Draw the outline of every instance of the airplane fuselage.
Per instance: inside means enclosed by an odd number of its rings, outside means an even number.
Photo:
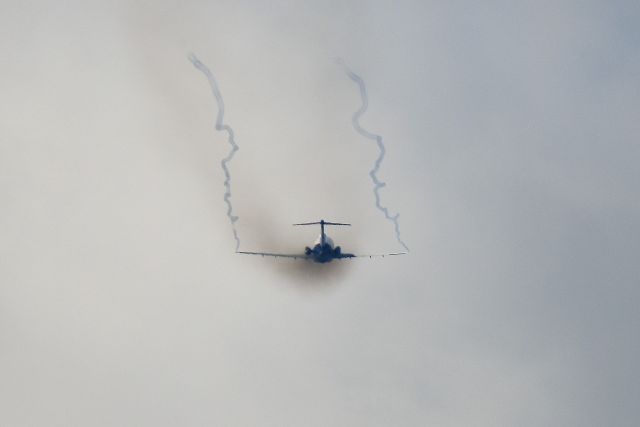
[[[324,244],[318,243],[313,246],[313,248],[305,247],[305,254],[313,261],[319,263],[325,263],[330,262],[334,259],[344,257],[339,246],[334,248],[332,244],[325,242]]]
[[[313,261],[319,263],[328,263],[335,259],[353,257],[353,254],[346,254],[342,253],[340,246],[335,246],[333,240],[324,232],[325,221],[321,220],[319,224],[321,225],[321,233],[312,247],[305,247],[305,254]]]

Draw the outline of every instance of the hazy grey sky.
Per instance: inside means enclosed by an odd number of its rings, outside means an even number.
[[[637,426],[640,421],[640,266],[640,204],[638,193],[640,150],[640,3],[631,1],[427,2],[166,1],[151,2],[1,2],[0,35],[0,426],[216,425],[243,426]],[[378,150],[351,128],[351,114],[361,105],[357,89],[333,60],[340,56],[366,81],[370,104],[362,125],[385,138],[388,154],[380,172],[383,203],[398,213],[410,256],[357,261],[325,271],[289,262],[237,256],[223,198],[223,176],[219,163],[229,150],[224,134],[214,130],[216,107],[206,80],[186,58],[193,51],[216,75],[240,149],[230,166],[241,250],[297,250],[314,240],[316,230],[295,229],[288,224],[322,218],[352,222],[355,226],[332,234],[345,249],[371,253],[400,250],[390,225],[375,208],[368,174]]]

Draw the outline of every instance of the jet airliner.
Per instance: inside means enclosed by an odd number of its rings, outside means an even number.
[[[321,233],[314,243],[312,247],[305,246],[304,253],[296,254],[282,254],[274,253],[252,252],[239,251],[236,253],[251,255],[255,255],[288,258],[308,260],[318,263],[328,263],[335,259],[349,259],[358,257],[391,256],[407,254],[405,252],[401,252],[376,255],[357,255],[350,253],[346,253],[342,251],[340,246],[335,246],[333,241],[325,232],[325,226],[349,226],[352,224],[331,222],[322,220],[315,222],[292,224],[295,226],[320,225],[321,229]]]

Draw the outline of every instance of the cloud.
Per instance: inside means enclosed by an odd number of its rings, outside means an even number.
[[[0,19],[4,57],[0,127],[0,346],[0,424],[174,425],[179,424],[276,425],[634,425],[638,417],[638,270],[637,134],[638,8],[626,2],[435,4],[411,2],[272,3],[246,2],[184,3],[165,1],[152,6],[96,3],[51,8],[43,4],[8,4]],[[303,248],[315,237],[288,224],[325,218],[355,224],[332,235],[344,247],[381,253],[395,243],[393,229],[372,205],[368,172],[378,152],[351,129],[350,117],[360,101],[351,84],[329,58],[342,57],[366,80],[370,105],[361,125],[385,138],[387,155],[379,173],[384,201],[402,213],[403,238],[411,242],[412,255],[342,264],[328,277],[298,265],[237,257],[225,214],[223,174],[218,165],[229,149],[224,136],[213,129],[214,101],[184,56],[193,50],[213,70],[225,96],[225,113],[242,148],[234,159],[234,211],[239,232],[248,250]]]

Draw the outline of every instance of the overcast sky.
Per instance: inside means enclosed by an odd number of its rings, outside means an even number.
[[[74,1],[0,1],[0,426],[196,426],[637,426],[640,421],[640,197],[640,26],[640,3],[632,1],[429,2],[419,1]],[[383,204],[400,214],[401,233],[412,252],[406,256],[319,266],[237,255],[226,211],[221,160],[230,151],[224,133],[215,131],[216,106],[205,77],[187,60],[192,51],[215,73],[226,104],[225,121],[234,128],[240,149],[230,165],[241,250],[298,251],[315,239],[318,230],[290,227],[290,223],[323,219],[352,222],[354,227],[329,231],[342,249],[366,254],[399,251],[392,226],[375,208],[369,172],[378,153],[374,143],[355,133],[349,120],[361,104],[357,87],[333,61],[340,56],[368,84],[369,106],[362,126],[383,136],[388,153],[380,171]]]

